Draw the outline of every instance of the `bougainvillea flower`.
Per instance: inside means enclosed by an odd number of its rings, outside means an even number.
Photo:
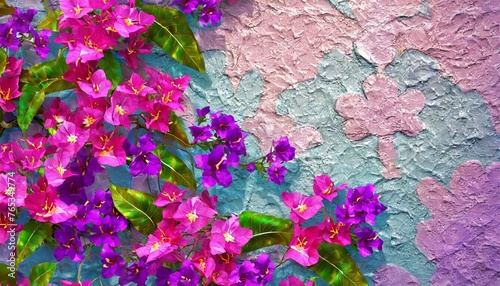
[[[197,167],[203,170],[202,177],[202,183],[205,188],[210,188],[217,184],[222,186],[227,187],[231,184],[232,180],[232,176],[227,168],[228,166],[237,167],[239,159],[237,155],[233,154],[225,155],[225,149],[222,145],[217,145],[208,155],[204,154],[195,156],[195,160]]]
[[[69,121],[64,121],[59,127],[54,135],[49,138],[49,142],[54,145],[68,153],[69,158],[73,157],[84,145],[87,141],[89,137],[89,130],[84,130],[78,127],[73,123]]]
[[[188,286],[197,286],[200,280],[200,277],[196,271],[191,260],[187,260],[182,263],[182,264],[181,268],[177,271],[171,274],[169,278],[169,285]]]
[[[87,232],[87,227],[91,224],[95,225],[101,223],[102,219],[98,210],[92,209],[92,205],[88,203],[78,205],[78,209],[74,217],[71,218],[67,221],[70,225],[75,226],[77,231],[82,232]]]
[[[193,143],[195,143],[199,141],[206,141],[212,137],[212,135],[211,130],[209,126],[190,126],[189,129],[193,137]]]
[[[199,22],[201,25],[208,26],[209,24],[214,25],[215,25],[220,22],[221,16],[222,18],[222,13],[221,11],[217,9],[219,4],[220,0],[201,0],[199,4],[203,7],[199,16]]]
[[[58,124],[60,124],[69,119],[72,113],[69,107],[57,96],[52,102],[49,109],[45,112],[42,115],[45,121],[44,126],[46,128],[57,128]]]
[[[14,206],[19,207],[24,206],[25,202],[25,197],[27,193],[27,182],[26,177],[16,173],[11,172],[7,173],[0,173],[0,210],[7,210],[9,206],[12,206],[12,197],[14,200]]]
[[[356,210],[353,205],[352,205],[348,203],[344,203],[343,205],[338,205],[335,210],[335,215],[338,221],[348,225],[353,224],[360,224],[365,218],[365,213],[363,212],[356,212]]]
[[[118,5],[118,4],[117,0],[89,0],[89,4],[92,9],[108,10],[110,8],[114,6]]]
[[[86,148],[82,148],[76,155],[70,163],[69,167],[71,171],[82,175],[84,182],[85,186],[89,186],[93,184],[95,175],[97,173],[103,172],[104,168],[99,164],[96,158],[90,156],[90,151]]]
[[[113,132],[109,134],[100,132],[94,132],[91,136],[91,140],[93,148],[94,158],[95,156],[100,164],[106,164],[114,167],[126,164],[126,153],[122,146],[126,138],[122,137],[115,136]]]
[[[147,128],[159,131],[165,133],[169,131],[169,115],[172,110],[168,107],[160,103],[156,103],[151,101],[143,105],[144,107],[144,112],[150,116],[143,116]]]
[[[91,280],[87,280],[78,282],[73,282],[66,280],[60,280],[61,285],[64,286],[92,286],[92,282]]]
[[[134,69],[138,69],[138,54],[149,54],[154,46],[150,44],[146,44],[146,40],[142,39],[139,33],[134,33],[129,35],[130,36],[126,43],[126,48],[118,51],[118,54],[122,56],[130,67]]]
[[[265,285],[272,280],[273,276],[273,273],[276,268],[276,267],[271,259],[267,253],[263,253],[259,255],[258,254],[257,260],[255,263],[255,267],[258,271],[259,277],[257,278],[257,282],[261,285]]]
[[[182,95],[184,91],[187,87],[190,80],[190,76],[182,76],[178,78],[174,79],[168,74],[164,74],[159,76],[156,88],[160,96],[159,102],[175,110],[183,110],[181,103],[183,102]]]
[[[104,70],[100,69],[93,73],[91,77],[89,82],[83,81],[77,81],[78,85],[80,89],[93,98],[106,97],[108,96],[108,93],[112,86],[111,81],[107,79]]]
[[[268,181],[273,182],[278,185],[282,183],[284,180],[284,175],[286,174],[287,170],[284,166],[282,166],[280,162],[276,161],[277,162],[273,162],[271,166],[269,167],[267,171],[269,176]]]
[[[233,128],[239,128],[239,127],[234,119],[234,117],[230,115],[226,115],[219,112],[210,115],[212,122],[211,126],[218,136],[224,139],[226,138],[227,134],[228,131]]]
[[[54,238],[59,244],[54,250],[54,256],[57,261],[61,261],[65,256],[69,256],[70,259],[74,262],[81,262],[84,256],[83,255],[84,249],[80,240],[77,236],[71,226],[66,225],[62,225],[62,227],[54,232]]]
[[[337,191],[345,189],[347,186],[347,184],[343,184],[339,186],[335,186],[333,182],[329,176],[325,174],[321,175],[314,178],[313,189],[315,194],[331,202],[337,195]]]
[[[221,220],[215,220],[212,224],[210,246],[210,251],[213,255],[222,253],[226,252],[232,254],[240,254],[242,246],[248,242],[252,236],[252,231],[249,229],[241,227],[239,223],[239,218],[233,214],[230,218],[225,221]]]
[[[325,241],[329,243],[342,245],[343,246],[348,246],[351,242],[351,231],[350,233],[351,226],[341,222],[335,223],[331,216],[327,218],[318,226],[324,231],[322,236]]]
[[[15,8],[15,12],[12,14],[10,19],[9,20],[10,24],[12,25],[13,29],[19,33],[27,33],[31,31],[32,30],[31,23],[34,17],[37,13],[37,10],[31,9],[26,10],[26,12],[25,12],[18,8]]]
[[[56,188],[59,194],[60,199],[66,203],[78,203],[82,204],[87,201],[86,192],[85,193],[86,186],[83,180],[83,176],[80,175],[76,175],[65,179],[63,183]]]
[[[143,257],[147,257],[146,263],[149,263],[153,261],[159,260],[177,249],[177,245],[172,245],[171,243],[156,236],[150,234],[147,241],[146,245],[138,248],[136,250],[137,255],[142,258]]]
[[[126,268],[125,271],[125,275],[120,277],[119,281],[119,285],[126,285],[131,282],[137,283],[135,284],[138,285],[146,285],[145,283],[149,274],[148,267],[144,258],[140,260],[135,262],[130,263]]]
[[[284,257],[286,259],[293,259],[298,263],[303,266],[310,266],[318,262],[319,254],[317,248],[322,240],[319,234],[321,234],[321,230],[317,226],[313,226],[306,228],[301,228],[297,225],[294,225],[294,235],[292,239],[289,244],[289,248]]]
[[[200,274],[207,278],[211,278],[211,277],[216,265],[214,260],[211,256],[209,251],[205,248],[204,247],[202,252],[200,252],[196,253],[191,259],[195,268],[197,269]]]
[[[315,285],[314,282],[315,281],[310,280],[306,283],[304,285],[304,282],[298,278],[294,276],[288,276],[286,280],[283,280],[279,282],[279,286],[311,286]]]
[[[68,36],[68,33],[60,33],[54,40],[54,42],[69,45],[69,50],[65,60],[67,64],[76,63],[74,64],[85,63],[91,61],[98,60],[104,57],[104,50],[111,48],[116,45],[116,39],[110,37],[105,29],[97,24],[89,23],[83,23],[79,26],[73,26],[71,36]]]
[[[388,208],[379,202],[380,195],[374,193],[376,186],[369,184],[365,186],[359,186],[353,189],[349,189],[347,195],[346,199],[346,203],[352,205],[354,210],[358,214],[365,214],[362,216],[362,220],[374,226],[375,221],[374,220],[376,216]]]
[[[368,227],[363,228],[359,227],[354,229],[354,232],[358,238],[357,244],[359,252],[362,257],[366,257],[372,254],[374,248],[380,251],[382,250],[383,241],[378,237],[377,233]]]
[[[118,237],[118,233],[126,229],[128,225],[124,221],[115,219],[111,216],[105,216],[100,222],[95,224],[92,228],[92,232],[94,232],[89,239],[92,243],[96,245],[107,244],[113,247],[116,247],[120,245],[120,238]]]
[[[135,157],[130,164],[130,171],[133,176],[136,176],[140,174],[154,175],[158,175],[162,167],[160,159],[151,152],[156,148],[156,144],[152,140],[153,133],[147,133],[140,137],[139,140],[140,147],[124,144],[124,146],[128,146],[128,153],[136,156]]]
[[[106,244],[105,243],[101,251],[101,262],[103,266],[102,271],[102,276],[105,278],[109,278],[116,275],[123,277],[124,267],[126,263],[120,254],[116,253],[113,249]]]
[[[89,13],[93,10],[90,6],[88,0],[61,0],[60,3],[60,7],[63,12],[63,18],[80,18]]]
[[[112,196],[110,192],[109,191],[97,190],[91,198],[89,202],[92,207],[100,212],[101,214],[106,215],[111,214],[113,206]]]
[[[17,32],[12,26],[9,22],[5,23],[0,24],[0,46],[5,47],[7,47],[9,50],[16,51],[19,49],[20,44],[20,40],[17,36]]]
[[[16,77],[0,77],[0,108],[5,112],[11,112],[15,111],[16,107],[12,100],[21,96],[21,92],[18,90],[19,86],[19,79]]]
[[[48,46],[50,42],[50,37],[52,33],[52,31],[48,30],[42,30],[37,32],[34,31],[33,34],[34,44],[34,48],[36,52],[40,57],[42,59],[46,59],[47,55],[51,52]]]
[[[194,11],[195,11],[199,4],[198,5],[198,0],[173,0],[170,4],[171,6],[178,5],[178,6],[183,13],[188,14],[193,12]]]
[[[234,270],[230,272],[229,277],[229,281],[234,285],[240,286],[249,285],[262,285],[257,282],[257,276],[259,272],[255,267],[253,262],[248,260],[244,260],[242,264],[237,265],[237,266]]]
[[[293,222],[297,223],[301,223],[308,219],[312,218],[323,206],[321,197],[315,195],[311,196],[306,196],[300,193],[296,192],[291,193],[283,192],[281,196],[285,205],[291,209],[290,216]]]
[[[91,62],[84,63],[78,62],[80,63],[72,63],[68,64],[68,70],[64,74],[62,78],[69,82],[76,83],[79,81],[89,82],[91,77],[97,68],[97,61],[89,61]],[[85,93],[83,93],[86,100],[89,96]]]
[[[17,77],[21,74],[23,62],[23,59],[18,59],[14,57],[8,57],[3,75],[5,77]]]
[[[75,113],[73,120],[76,126],[78,126],[83,129],[87,130],[97,130],[101,128],[103,122],[104,112],[99,109],[92,108],[88,107],[84,107],[82,108],[78,108]]]
[[[116,90],[123,93],[128,94],[134,95],[140,97],[145,97],[149,94],[153,94],[157,92],[152,88],[148,86],[147,87],[147,82],[142,79],[137,73],[133,72],[129,80],[128,80],[124,83],[117,86]]]
[[[246,155],[246,148],[244,138],[248,135],[240,130],[242,129],[238,127],[236,128],[232,128],[227,132],[226,141],[226,146],[232,154],[233,153],[234,153],[238,155]]]
[[[71,157],[68,152],[57,152],[51,157],[47,159],[44,163],[44,167],[45,176],[49,185],[56,187],[62,184],[66,178],[76,175],[76,174],[67,169],[67,166]]]
[[[33,149],[24,149],[20,146],[18,142],[13,142],[11,146],[13,158],[18,165],[19,165],[23,171],[32,172],[36,171],[40,167],[41,167],[43,163],[41,160],[44,155],[45,151],[43,148],[35,150]]]
[[[47,222],[49,221],[54,224],[66,221],[67,220],[75,215],[77,211],[77,207],[72,204],[68,205],[59,199],[58,198],[56,193],[54,189],[49,189],[44,192],[35,192],[27,195],[25,199],[25,205],[33,219],[43,222]]]
[[[114,25],[115,30],[124,38],[128,38],[130,33],[134,33],[135,32],[140,33],[146,31],[147,27],[153,24],[155,19],[153,16],[142,11],[139,12],[135,7],[131,7],[126,5],[119,5],[112,11],[116,18]]]
[[[200,230],[208,224],[208,223],[217,212],[212,208],[211,208],[203,202],[201,200],[199,196],[190,198],[185,202],[180,205],[176,212],[173,216],[173,218],[181,223],[186,229],[186,233],[194,233]]]
[[[197,114],[199,119],[201,119],[205,118],[205,117],[209,112],[210,114],[210,106],[207,106],[201,109],[196,109]]]
[[[158,195],[156,200],[153,204],[159,207],[163,207],[167,205],[168,204],[175,202],[182,202],[183,197],[187,190],[181,190],[174,184],[166,181],[162,187],[161,191]]]

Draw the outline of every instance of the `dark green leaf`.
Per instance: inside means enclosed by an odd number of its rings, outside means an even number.
[[[45,29],[46,29],[50,30],[58,33],[59,29],[58,27],[59,23],[58,18],[64,13],[60,10],[49,10],[46,17],[40,21],[40,22],[37,27],[38,30]]]
[[[7,4],[5,0],[0,0],[0,17],[12,14],[15,12],[15,9]]]
[[[8,285],[13,286],[17,285],[15,277],[16,277],[16,268],[4,264],[0,264],[0,285],[6,286]]]
[[[46,95],[47,94],[64,90],[76,88],[73,82],[70,82],[63,79],[57,79],[50,82],[47,83],[49,83],[45,89],[44,87],[44,91]]]
[[[6,51],[4,49],[0,49],[0,75],[2,75],[4,73],[6,66],[8,56],[7,55]]]
[[[31,219],[25,226],[23,230],[20,232],[17,243],[17,253],[16,264],[19,265],[23,261],[30,255],[39,248],[46,239],[52,236],[52,232],[51,223],[44,223]]]
[[[317,274],[328,283],[331,285],[340,286],[338,285],[361,286],[368,285],[367,281],[358,268],[356,263],[349,254],[345,247],[334,244],[329,244],[324,242],[317,248],[320,256],[318,263],[307,268]]]
[[[193,190],[196,190],[196,182],[194,178],[193,174],[186,164],[179,158],[171,152],[166,149],[165,146],[159,145],[153,152],[154,155],[158,157],[161,161],[162,165],[162,169],[160,175],[163,180],[171,182],[177,185],[185,186]]]
[[[113,86],[113,90],[122,80],[122,69],[120,64],[118,60],[111,51],[106,51],[103,58],[101,58],[98,62],[99,67],[104,70],[107,79],[111,81]]]
[[[30,285],[31,286],[47,286],[56,268],[58,263],[56,262],[45,262],[36,265],[31,269],[29,277]]]
[[[169,132],[165,135],[169,138],[177,142],[183,146],[186,147],[190,146],[189,140],[184,130],[182,122],[176,114],[172,111],[170,114],[169,121]]]
[[[21,129],[23,133],[27,130],[29,125],[32,121],[45,99],[45,91],[38,86],[30,83],[24,85],[22,89],[22,93],[19,100],[19,104],[17,109],[18,117],[18,124]]]
[[[243,248],[242,252],[247,252],[259,249],[268,246],[280,244],[285,246],[288,245],[293,235],[293,224],[291,220],[281,218],[249,211],[245,211],[240,214],[239,219],[241,226],[252,230],[253,234],[250,240]]]
[[[146,35],[147,39],[151,40],[163,49],[167,54],[180,63],[201,72],[205,72],[205,64],[200,49],[192,31],[189,26],[184,14],[180,11],[169,7],[161,7],[154,5],[143,5],[142,10],[155,17],[155,21],[148,29]]]
[[[162,210],[154,205],[156,197],[152,195],[122,187],[118,187],[111,184],[110,188],[113,200],[115,206],[120,212],[137,230],[145,235],[151,234],[157,229],[157,225],[162,219]]]

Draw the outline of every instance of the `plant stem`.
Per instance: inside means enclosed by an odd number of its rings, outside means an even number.
[[[87,254],[80,264],[77,275],[77,280],[80,284],[80,280],[82,268],[85,261],[90,255],[92,248],[92,244],[90,244],[88,249],[88,253]]]

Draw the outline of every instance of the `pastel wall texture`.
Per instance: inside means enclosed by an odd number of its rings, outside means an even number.
[[[372,285],[500,285],[500,122],[500,0],[237,0],[235,4],[223,3],[223,23],[218,27],[197,31],[197,37],[204,52],[207,73],[202,74],[181,66],[157,52],[143,59],[147,62],[171,73],[190,73],[192,80],[185,97],[195,109],[210,104],[213,109],[232,113],[250,135],[250,154],[258,154],[268,149],[273,139],[287,134],[299,152],[283,185],[275,186],[245,172],[236,172],[236,182],[228,189],[213,189],[220,197],[221,211],[252,209],[286,217],[287,211],[279,196],[285,190],[312,194],[312,178],[325,172],[340,183],[349,182],[350,186],[374,183],[388,209],[378,220],[376,226],[384,243],[384,251],[365,259],[353,254]],[[297,272],[297,267],[291,265],[275,275],[279,278]],[[38,1],[20,1],[16,4],[43,9]],[[60,271],[60,277],[71,275]],[[302,272],[302,278],[310,274]]]

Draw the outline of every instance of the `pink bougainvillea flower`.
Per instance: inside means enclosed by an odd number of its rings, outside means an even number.
[[[121,92],[127,94],[133,95],[137,97],[145,97],[149,94],[153,94],[157,92],[152,88],[148,86],[147,87],[147,82],[142,79],[137,73],[133,72],[129,80],[128,80],[124,83],[117,86],[116,91]]]
[[[14,57],[8,57],[3,75],[5,77],[17,77],[21,74],[23,62],[23,59],[18,59]]]
[[[136,7],[132,7],[125,5],[119,5],[112,11],[116,18],[116,22],[114,23],[114,27],[119,34],[124,38],[128,38],[130,33],[140,33],[146,31],[147,27],[151,25],[155,21],[155,17],[142,11],[139,12]]]
[[[25,177],[16,173],[11,172],[0,174],[0,210],[3,211],[7,210],[8,206],[12,206],[12,199],[14,199],[14,204],[16,207],[20,207],[24,205],[27,192],[27,182]]]
[[[74,115],[74,119],[75,125],[85,130],[97,130],[101,128],[103,122],[104,112],[98,109],[87,107],[77,109]]]
[[[89,0],[89,4],[92,9],[108,10],[109,9],[113,6],[119,5],[118,4],[117,0]]]
[[[150,44],[146,44],[146,40],[142,39],[139,33],[130,34],[130,38],[126,42],[126,49],[118,51],[118,54],[122,56],[130,67],[134,69],[138,68],[138,54],[149,54],[154,46]]]
[[[212,255],[219,254],[226,252],[232,254],[240,254],[243,245],[244,245],[249,241],[252,236],[252,230],[245,228],[241,227],[239,223],[239,218],[233,214],[232,214],[230,218],[225,221],[221,220],[215,220],[212,224],[210,244],[210,251]]]
[[[190,79],[189,75],[182,76],[178,78],[174,79],[168,74],[164,74],[158,78],[158,82],[156,88],[160,96],[160,101],[161,103],[170,107],[175,110],[183,110],[181,103],[183,102],[182,95],[189,83]]]
[[[173,245],[169,242],[162,239],[154,235],[149,234],[146,245],[138,248],[136,252],[139,257],[147,257],[147,263],[163,258],[163,256],[167,255],[177,249],[177,246]]]
[[[20,166],[23,171],[32,172],[36,171],[40,167],[41,167],[43,163],[41,160],[45,153],[45,149],[40,149],[36,150],[32,149],[23,149],[17,142],[13,142],[12,147],[15,162]]]
[[[68,18],[80,18],[89,13],[93,10],[90,6],[88,0],[61,0],[60,3],[61,10],[63,11],[63,19]]]
[[[72,204],[68,205],[59,199],[57,196],[55,189],[50,188],[44,192],[40,192],[36,191],[33,193],[27,195],[25,201],[25,205],[33,219],[43,222],[50,222],[55,224],[66,221],[75,215],[77,211],[77,207]]]
[[[89,61],[91,62],[83,63],[79,62],[78,64],[74,63],[72,63],[68,64],[69,68],[64,74],[63,77],[65,80],[73,83],[77,83],[79,81],[89,82],[91,77],[97,68],[97,61]],[[85,96],[88,97],[87,93]]]
[[[109,134],[102,132],[94,132],[91,136],[91,140],[93,148],[94,158],[95,156],[100,164],[104,164],[115,167],[122,165],[126,163],[126,153],[122,146],[124,141],[127,138],[116,136],[113,132]]]
[[[295,225],[294,230],[294,235],[291,241],[290,240],[289,248],[284,257],[286,259],[292,259],[303,266],[310,266],[318,262],[319,254],[317,248],[322,241],[321,237],[318,235],[322,233],[318,226],[313,226],[306,228],[301,228],[297,225]]]
[[[49,142],[54,145],[63,150],[68,152],[68,155],[71,157],[77,153],[84,145],[87,141],[89,137],[89,130],[84,130],[78,127],[73,123],[69,121],[64,121],[59,127],[55,134],[49,138]]]
[[[79,109],[80,108],[86,107],[100,110],[103,113],[109,106],[109,102],[108,98],[96,98],[90,97],[85,93],[81,91],[77,90],[74,91],[77,96],[77,101]]]
[[[325,241],[329,243],[342,245],[343,246],[348,246],[351,242],[351,234],[350,230],[352,225],[345,224],[341,222],[335,223],[331,216],[327,218],[318,226],[324,231],[322,236]]]
[[[294,276],[288,276],[286,280],[283,280],[279,282],[279,286],[311,286],[315,285],[314,282],[315,281],[310,280],[306,283],[304,285],[304,282],[298,278]]]
[[[65,167],[67,167],[71,157],[69,153],[65,151],[55,153],[52,157],[47,159],[44,163],[44,167],[45,176],[49,185],[55,187],[59,186],[63,183],[66,178],[77,175],[74,173]]]
[[[163,207],[167,205],[168,204],[176,202],[182,202],[183,197],[187,190],[181,190],[174,184],[169,182],[165,182],[165,183],[162,187],[160,194],[158,194],[157,198],[153,205],[155,205],[159,207]]]
[[[69,119],[71,115],[71,111],[69,107],[57,96],[52,102],[48,110],[41,115],[45,119],[44,128],[51,128],[55,129],[60,124]]]
[[[285,205],[291,209],[290,216],[292,220],[296,223],[301,223],[308,219],[313,217],[323,206],[321,197],[315,195],[313,196],[306,196],[302,194],[297,192],[291,193],[283,192],[281,196]]]
[[[19,86],[19,77],[0,77],[0,107],[3,111],[7,112],[11,112],[15,111],[16,107],[12,100],[21,96],[21,92],[18,90]]]
[[[200,274],[206,278],[210,278],[211,279],[212,274],[215,269],[215,261],[211,256],[209,251],[205,249],[206,250],[195,254],[191,259],[195,268],[199,271]]]
[[[94,98],[107,97],[108,93],[112,86],[111,81],[107,79],[104,70],[100,69],[93,73],[90,79],[90,82],[82,81],[77,82],[81,90],[87,94]]]
[[[112,95],[111,100],[111,106],[105,111],[104,116],[105,121],[114,125],[118,126],[120,125],[130,129],[130,122],[129,115],[131,115],[137,110],[138,106],[138,100],[137,96],[133,96],[118,91],[114,91]]]
[[[173,216],[173,218],[181,223],[186,229],[186,233],[194,233],[200,230],[207,225],[212,218],[217,212],[212,208],[211,208],[203,202],[201,200],[199,196],[190,198],[179,206],[176,212]]]
[[[60,280],[61,285],[64,286],[92,286],[92,282],[91,280],[87,280],[79,282],[73,282],[66,280]]]
[[[172,109],[164,105],[151,101],[144,104],[144,109],[145,113],[149,115],[149,116],[142,114],[147,128],[159,131],[165,133],[169,131],[169,116]]]
[[[328,175],[324,174],[323,175],[317,176],[314,179],[313,189],[315,194],[331,202],[337,195],[336,191],[345,189],[347,186],[347,184],[343,184],[339,186],[336,187],[331,179]]]

